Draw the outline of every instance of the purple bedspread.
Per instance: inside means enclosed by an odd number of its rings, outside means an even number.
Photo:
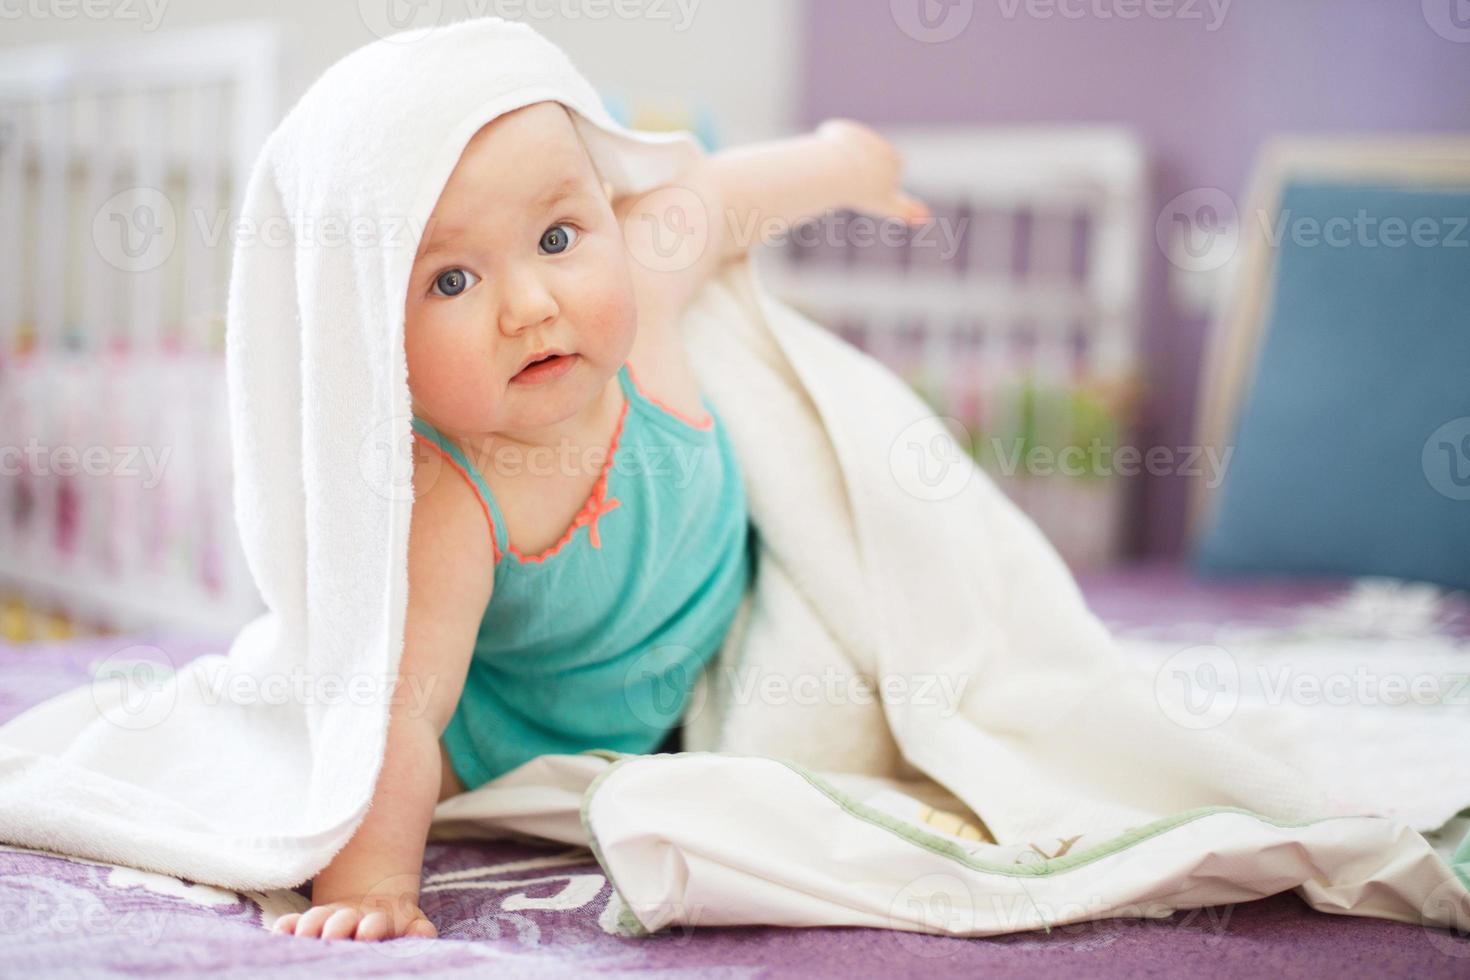
[[[612,936],[598,925],[611,891],[590,854],[558,846],[486,841],[428,846],[423,907],[440,929],[441,939],[368,944],[277,937],[261,929],[261,907],[245,896],[149,873],[0,846],[0,977],[37,977],[177,974],[218,976],[572,976],[625,972],[722,976],[945,976],[1109,978],[1118,977],[1433,978],[1470,977],[1470,939],[1406,924],[1317,913],[1291,894],[1231,906],[1177,913],[1167,920],[1108,920],[998,938],[958,939],[870,929],[676,929],[645,940]],[[1095,610],[1112,625],[1182,625],[1225,621],[1270,622],[1300,603],[1329,597],[1342,589],[1335,583],[1200,583],[1171,568],[1150,567],[1087,577],[1082,583]],[[88,665],[120,648],[118,639],[0,649],[0,719],[89,679]],[[212,646],[161,636],[128,638],[126,642],[158,645],[179,663]]]

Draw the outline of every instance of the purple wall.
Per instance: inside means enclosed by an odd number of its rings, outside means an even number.
[[[1196,187],[1218,187],[1238,197],[1262,138],[1279,133],[1470,130],[1470,22],[1461,30],[1447,15],[1457,0],[1310,0],[1197,0],[938,0],[807,0],[800,116],[807,125],[837,114],[876,124],[1084,122],[1125,124],[1143,137],[1151,157],[1153,216],[1175,195]],[[1150,392],[1140,445],[1183,446],[1190,442],[1196,384],[1205,327],[1170,310],[1164,257],[1153,247],[1146,287],[1146,339]],[[1187,477],[1145,477],[1139,487],[1134,552],[1171,555],[1180,549]],[[965,26],[952,40],[922,43],[899,26],[917,3],[930,3],[931,23],[941,23],[945,2]],[[1146,12],[1130,20],[1096,14],[1132,10]],[[1149,17],[1150,9],[1189,16]]]

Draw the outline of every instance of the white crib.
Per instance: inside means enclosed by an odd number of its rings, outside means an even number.
[[[959,440],[1033,518],[1074,568],[1095,566],[1119,557],[1129,459],[1116,453],[1127,444],[1138,379],[1139,298],[1145,229],[1145,162],[1140,143],[1126,132],[1106,128],[966,129],[885,130],[906,158],[905,185],[932,206],[936,221],[912,234],[847,213],[828,216],[817,225],[791,230],[779,247],[760,256],[763,277],[781,297],[896,369],[950,424]]]
[[[83,632],[167,628],[227,635],[260,610],[259,599],[240,553],[232,506],[222,319],[229,267],[230,227],[250,164],[279,112],[280,42],[267,24],[234,24],[109,43],[10,49],[0,61],[0,306],[0,548],[0,592]]]

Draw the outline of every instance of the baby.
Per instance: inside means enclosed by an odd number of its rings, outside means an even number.
[[[927,218],[925,205],[898,190],[901,158],[881,136],[850,120],[829,120],[807,135],[710,154],[669,186],[613,200],[564,105],[546,100],[506,113],[480,128],[464,149],[426,225],[408,285],[404,333],[416,448],[401,682],[428,692],[427,705],[397,698],[390,712],[385,755],[371,805],[352,839],[313,880],[311,909],[279,918],[274,929],[299,936],[369,940],[438,934],[419,906],[420,875],[430,819],[438,802],[483,784],[539,755],[601,748],[640,754],[670,745],[694,679],[722,643],[752,573],[751,531],[736,460],[718,416],[699,390],[678,329],[685,309],[711,274],[745,254],[755,234],[842,208],[914,222]]]

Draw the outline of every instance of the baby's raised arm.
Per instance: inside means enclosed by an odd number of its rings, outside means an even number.
[[[397,688],[391,705],[383,763],[369,810],[351,840],[313,880],[311,908],[304,913],[284,916],[274,924],[275,931],[326,938],[386,939],[404,935],[435,936],[437,931],[418,906],[423,856],[433,811],[441,796],[440,736],[458,704],[480,620],[492,594],[493,570],[491,537],[480,504],[468,482],[457,478],[416,439],[413,503],[408,548],[409,585],[404,644]]]
[[[742,257],[755,243],[786,235],[796,224],[839,208],[916,223],[929,219],[928,207],[900,189],[903,160],[891,143],[871,128],[847,119],[830,119],[805,135],[730,148],[702,158],[693,168],[668,185],[614,203],[635,266],[639,308],[655,317],[677,317],[707,278],[726,262]]]

